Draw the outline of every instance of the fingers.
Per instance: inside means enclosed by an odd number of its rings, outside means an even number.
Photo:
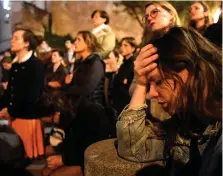
[[[143,52],[147,50],[152,48],[154,46],[151,44],[149,44],[145,46],[141,49],[140,53],[141,52]]]
[[[142,75],[143,74],[148,73],[154,70],[157,66],[157,64],[155,63],[150,64],[149,66],[145,67],[138,72],[138,74]]]
[[[139,62],[135,61],[134,66],[135,64],[135,67],[140,69],[141,67],[145,67],[152,63],[156,60],[157,60],[159,56],[160,55],[156,54],[151,56],[147,58],[146,58],[143,60]]]
[[[158,59],[158,54],[156,54],[148,58],[145,58],[143,61],[139,62],[135,61],[134,66],[135,64],[135,68],[134,68],[136,73],[139,75],[146,74],[144,73],[150,72],[156,68],[157,66],[156,62],[155,64],[154,61]]]
[[[151,56],[157,52],[157,48],[155,48],[152,44],[148,44],[150,45],[145,45],[147,46],[143,47],[138,56],[136,59],[137,60],[144,60],[146,58]]]
[[[136,59],[134,63],[134,68],[135,72],[139,75],[146,74],[144,73],[149,72],[156,68],[157,64],[153,64],[154,61],[158,59],[157,49],[151,44],[149,44],[142,48],[142,49]]]

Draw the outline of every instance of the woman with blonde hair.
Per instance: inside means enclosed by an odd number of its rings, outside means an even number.
[[[180,19],[176,10],[169,2],[163,1],[153,1],[146,4],[145,9],[145,14],[143,18],[143,22],[145,23],[145,27],[142,39],[142,45],[144,45],[151,41],[157,34],[158,33],[162,32],[167,32],[171,27],[176,26],[180,26],[181,24]]]
[[[152,42],[154,39],[167,32],[171,27],[176,26],[180,26],[181,23],[178,14],[176,10],[169,2],[161,1],[153,1],[148,3],[145,7],[145,14],[143,18],[145,25],[144,33],[142,39],[141,47],[142,47]],[[150,111],[153,117],[155,117],[159,119],[162,119],[169,118],[169,115],[165,112],[163,110],[159,104],[154,100],[151,100]],[[136,82],[135,78],[134,78],[130,87],[129,90],[131,96],[135,88]]]

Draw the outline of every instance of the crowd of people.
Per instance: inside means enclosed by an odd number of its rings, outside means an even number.
[[[55,175],[71,175],[80,176],[84,174],[84,151],[90,145],[100,140],[117,137],[118,141],[118,153],[120,157],[136,162],[145,162],[162,161],[164,165],[156,171],[149,166],[147,174],[154,173],[161,175],[203,175],[212,176],[221,174],[221,161],[222,151],[221,146],[222,94],[222,41],[221,16],[217,24],[211,24],[208,7],[205,3],[200,1],[192,2],[189,8],[190,20],[187,27],[182,27],[176,9],[168,2],[155,1],[147,3],[143,19],[145,26],[141,44],[137,44],[135,38],[131,36],[122,38],[119,45],[116,44],[115,34],[109,25],[110,19],[108,14],[102,10],[95,10],[91,16],[94,28],[90,31],[79,31],[74,41],[70,40],[65,41],[65,51],[57,48],[52,48],[43,37],[37,37],[30,29],[20,28],[16,29],[12,36],[10,52],[6,52],[1,62],[2,70],[0,106],[0,116],[2,120],[6,120],[10,129],[19,140],[17,145],[21,145],[24,149],[17,158],[8,156],[6,160],[1,159],[7,168],[22,168],[33,159],[46,158],[47,163],[42,172],[42,176]],[[49,124],[51,128],[50,133],[44,133],[44,130]]]

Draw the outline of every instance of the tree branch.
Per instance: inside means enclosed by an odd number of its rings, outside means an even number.
[[[144,28],[144,25],[138,15],[134,7],[130,7],[130,8],[135,16],[136,19],[139,23],[142,28]]]

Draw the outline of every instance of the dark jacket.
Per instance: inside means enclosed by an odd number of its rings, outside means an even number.
[[[129,89],[130,86],[134,76],[134,69],[133,71],[134,66],[133,61],[134,57],[133,56],[127,60],[125,59],[119,70],[117,76],[116,74],[114,80],[113,85],[113,89],[112,93],[113,103],[114,108],[120,113],[125,106],[130,102]]]
[[[86,98],[98,103],[103,104],[104,100],[104,82],[105,70],[104,65],[100,58],[101,57],[97,54],[92,54],[89,56],[84,60],[79,63],[75,72],[74,75],[73,79],[71,83],[65,90],[68,96],[72,98],[74,102],[80,99],[81,98]]]
[[[3,68],[2,69],[2,75],[1,82],[8,82],[9,78],[9,73],[10,71]]]
[[[207,39],[213,43],[221,48],[222,48],[222,18],[220,18],[218,22],[218,23],[213,24],[208,27],[205,32],[204,35]]]
[[[33,55],[32,55],[30,59],[22,63],[14,63],[10,71],[9,83],[8,84],[7,92],[6,96],[7,96],[5,104],[11,117],[27,119],[40,117],[42,115],[40,110],[39,101],[38,101],[42,94],[44,85],[44,67],[42,63]]]
[[[222,174],[222,127],[215,136],[213,136],[206,148],[204,152],[202,157],[202,161],[199,173],[199,176],[221,176]]]
[[[48,86],[48,83],[52,81],[56,81],[60,83],[62,87],[64,85],[65,81],[66,74],[67,72],[65,67],[61,64],[54,73],[53,70],[53,65],[49,65],[47,68],[45,75],[45,86]]]
[[[24,148],[21,140],[17,133],[9,126],[4,125],[0,125],[0,166],[3,166],[1,170],[1,173],[5,173],[3,172],[2,171],[3,167],[5,168],[3,169],[8,169],[21,168],[25,167],[25,161],[24,152]]]
[[[65,132],[66,136],[64,141],[62,145],[63,145],[61,155],[62,153],[62,158],[64,165],[78,165],[83,167],[84,163],[84,152],[88,146],[89,146],[94,143],[104,139],[108,138],[109,134],[109,122],[106,116],[105,112],[103,108],[100,104],[89,102],[81,102],[76,115],[71,124],[70,123],[70,128],[68,128]]]

